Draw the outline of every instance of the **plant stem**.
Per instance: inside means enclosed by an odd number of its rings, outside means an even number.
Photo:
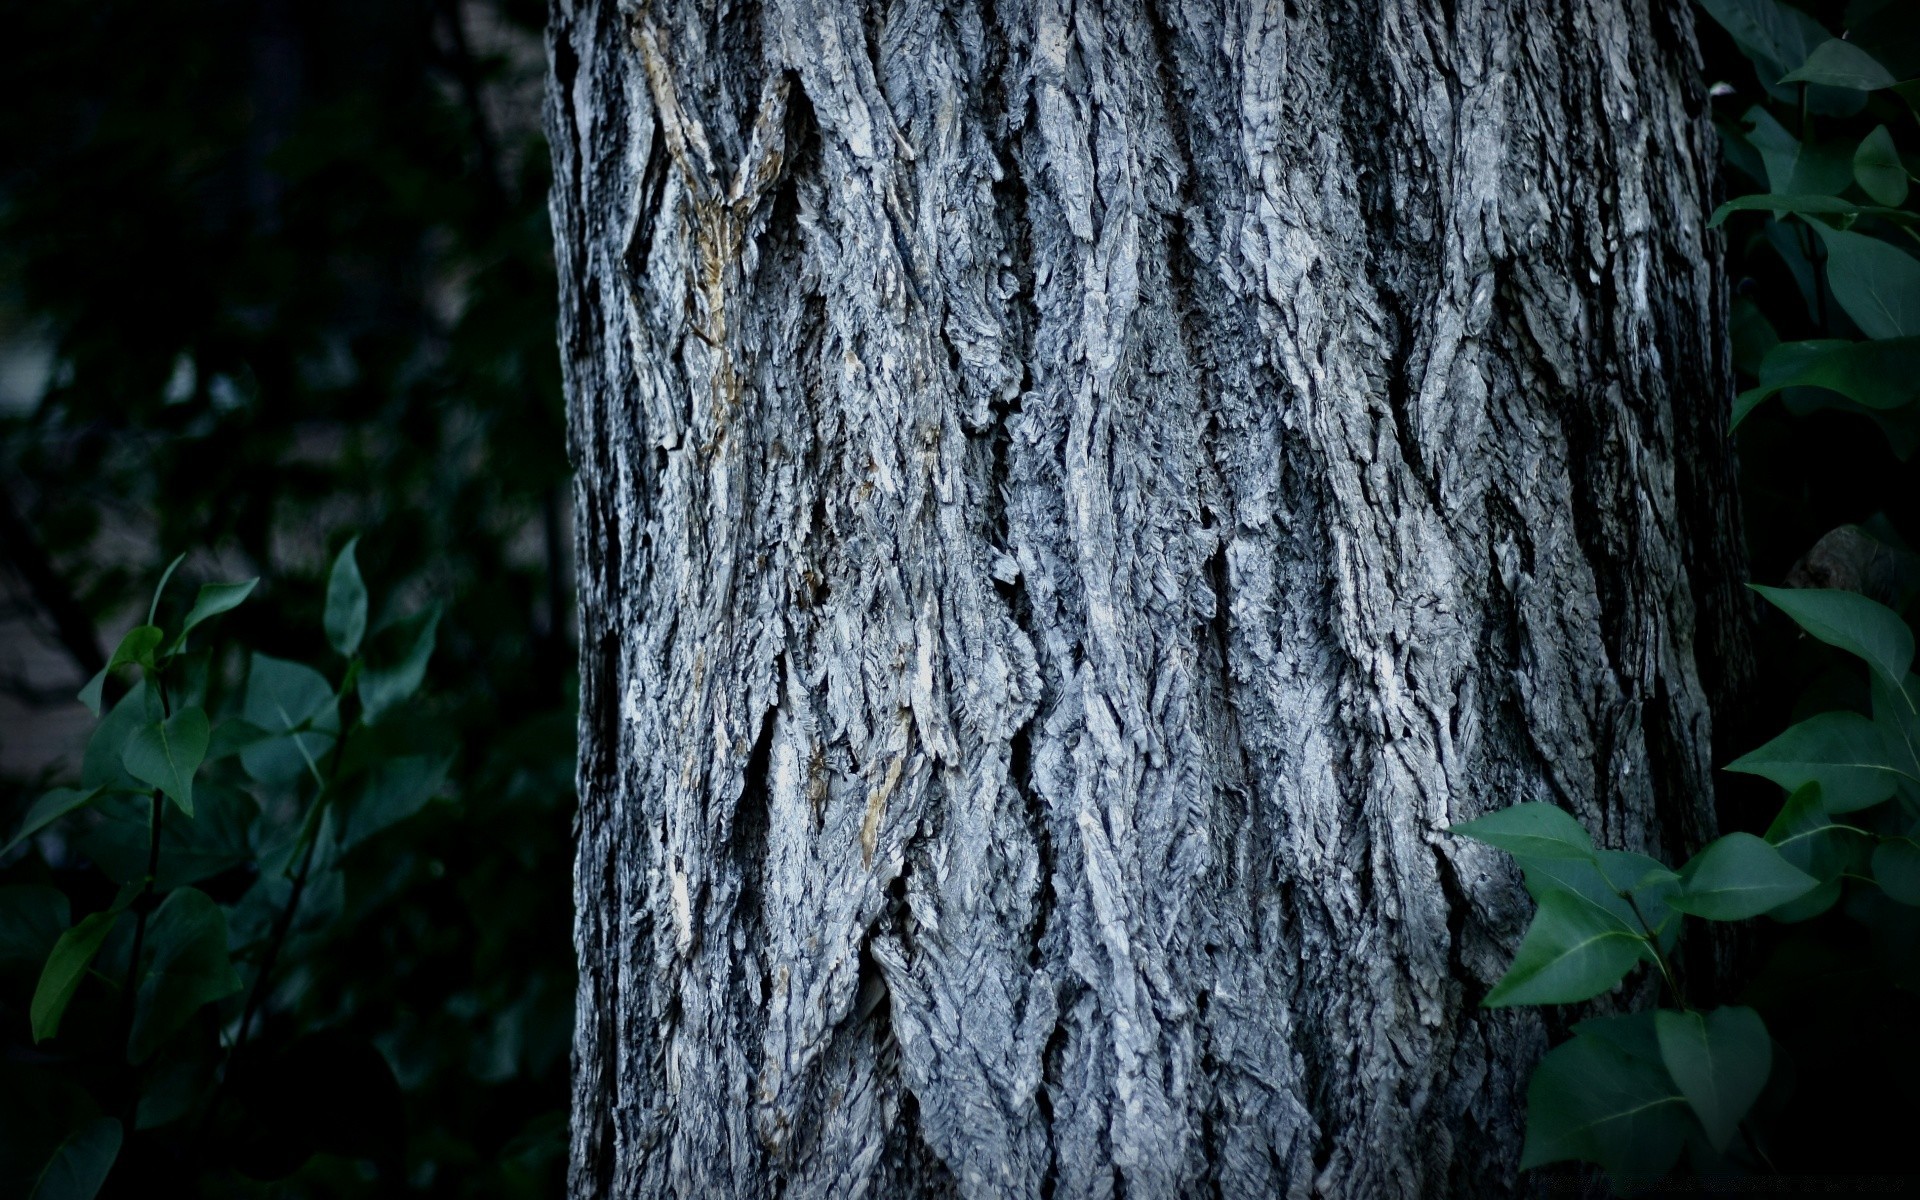
[[[1677,978],[1659,944],[1658,937],[1632,895],[1628,893],[1615,892],[1629,903],[1643,929],[1646,942],[1673,998],[1682,1010],[1690,1010]]]
[[[121,1002],[120,1024],[121,1034],[116,1043],[126,1056],[135,1017],[140,968],[148,919],[156,889],[165,803],[165,799],[157,787],[150,794],[149,853],[143,888],[134,902],[136,924]],[[138,1101],[137,1072],[129,1058],[124,1075],[123,1126],[130,1131],[135,1127]],[[157,669],[152,677],[160,699],[162,721],[168,717],[170,707],[162,674]]]

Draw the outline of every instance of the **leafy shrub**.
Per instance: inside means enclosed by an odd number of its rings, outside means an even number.
[[[311,970],[315,951],[343,921],[348,894],[343,868],[367,842],[422,811],[440,791],[452,758],[443,736],[411,712],[433,649],[440,611],[433,605],[368,632],[368,598],[351,541],[333,563],[323,612],[332,670],[252,652],[236,687],[223,686],[237,649],[204,641],[208,622],[242,604],[258,583],[206,584],[176,622],[158,624],[173,566],[162,578],[144,623],[133,628],[79,697],[100,719],[88,744],[79,786],[50,790],[33,805],[5,848],[44,838],[84,853],[98,879],[17,884],[0,889],[6,983],[35,979],[29,1007],[34,1056],[7,1065],[7,1159],[0,1189],[23,1196],[91,1197],[113,1170],[134,1130],[146,1136],[140,1153],[183,1173],[282,1178],[321,1151],[361,1162],[391,1179],[403,1168],[399,1084],[375,1046],[311,1020],[260,1037],[279,987]],[[104,694],[129,674],[136,677],[109,706]]]
[[[1796,1057],[1775,1036],[1773,1025],[1808,1021],[1796,1010],[1809,995],[1840,1001],[1849,1014],[1909,1011],[1920,968],[1920,680],[1912,671],[1915,636],[1896,608],[1913,600],[1916,561],[1883,515],[1830,532],[1793,569],[1795,588],[1754,588],[1808,636],[1865,663],[1865,678],[1827,675],[1787,731],[1726,765],[1781,786],[1786,799],[1763,832],[1729,832],[1674,869],[1643,854],[1597,847],[1580,824],[1554,805],[1526,803],[1457,825],[1454,831],[1511,853],[1538,908],[1509,971],[1483,999],[1488,1006],[1574,1004],[1602,997],[1643,964],[1658,972],[1666,1007],[1579,1020],[1531,1079],[1523,1168],[1571,1160],[1600,1165],[1622,1191],[1672,1170],[1683,1156],[1702,1176],[1774,1171],[1786,1143],[1792,1165],[1808,1166],[1790,1109],[1817,1104],[1856,1123],[1854,1145],[1874,1143],[1857,1128],[1880,1118],[1864,1094],[1796,1088]],[[1750,290],[1733,311],[1736,364],[1753,382],[1736,398],[1731,423],[1740,427],[1776,396],[1793,418],[1835,414],[1872,421],[1902,464],[1920,447],[1920,279],[1910,174],[1893,129],[1911,137],[1920,76],[1920,8],[1899,3],[1850,5],[1846,39],[1833,38],[1810,14],[1774,0],[1700,0],[1753,65],[1764,96],[1721,129],[1730,164],[1766,189],[1722,204],[1708,224],[1755,231],[1733,248],[1736,264],[1770,257],[1805,309],[1785,316],[1814,336],[1784,340]],[[1694,1008],[1671,958],[1686,918],[1739,922],[1765,916],[1781,931],[1845,923],[1835,936],[1773,937],[1774,951],[1743,1005]],[[1845,454],[1821,469],[1858,472],[1859,454]],[[1847,1160],[1846,1151],[1824,1145],[1824,1166]],[[1839,1068],[1864,1078],[1876,1067],[1856,1061]],[[1803,444],[1789,471],[1816,459]]]

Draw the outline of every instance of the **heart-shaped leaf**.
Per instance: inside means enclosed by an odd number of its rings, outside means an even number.
[[[1551,804],[1530,802],[1516,805],[1450,827],[1452,832],[1484,842],[1523,859],[1590,859],[1595,849],[1587,832],[1571,815]]]
[[[195,707],[180,711],[165,721],[151,722],[134,731],[122,753],[123,766],[137,779],[159,789],[178,804],[189,817],[193,814],[193,777],[201,765],[208,747],[210,732],[205,710]]]
[[[1687,1103],[1661,1063],[1627,1051],[1612,1038],[1578,1035],[1547,1053],[1533,1073],[1528,1089],[1526,1138],[1520,1166],[1524,1169],[1559,1161],[1574,1160],[1594,1162],[1615,1175],[1649,1177],[1663,1175],[1674,1163],[1693,1123],[1687,1113]]]
[[[1709,1014],[1661,1010],[1654,1015],[1662,1061],[1706,1131],[1710,1143],[1716,1150],[1723,1149],[1735,1134],[1739,1123],[1763,1090],[1771,1070],[1772,1041],[1760,1016],[1748,1007],[1722,1007]]]
[[[1811,222],[1827,246],[1827,278],[1835,300],[1867,337],[1881,339],[1920,335],[1920,262],[1887,242],[1859,233],[1835,229],[1820,222]]]
[[[1886,68],[1865,51],[1849,42],[1838,39],[1830,39],[1813,48],[1802,66],[1781,78],[1781,84],[1801,82],[1860,91],[1871,91],[1893,86],[1897,81]]]
[[[193,888],[182,888],[169,894],[150,917],[143,959],[136,1012],[128,1046],[129,1062],[141,1063],[202,1006],[238,991],[243,983],[229,960],[227,924],[223,910],[204,894]]]
[[[1483,1002],[1487,1007],[1572,1003],[1592,998],[1609,990],[1640,960],[1648,945],[1635,929],[1584,899],[1553,890],[1540,898],[1537,912],[1507,974],[1491,990]]]
[[[1853,158],[1854,175],[1862,190],[1882,205],[1897,206],[1905,201],[1908,191],[1908,175],[1888,128],[1884,124],[1878,126],[1863,139]]]
[[[1674,909],[1712,920],[1744,920],[1794,900],[1815,888],[1819,881],[1788,863],[1772,845],[1751,834],[1739,832],[1721,836],[1697,854],[1681,871],[1681,886],[1668,901]]]

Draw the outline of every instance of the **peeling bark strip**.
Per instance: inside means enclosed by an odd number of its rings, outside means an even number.
[[[1733,660],[1738,567],[1724,423],[1729,380],[1716,246],[1701,231],[1713,161],[1687,8],[1677,0],[1222,4],[795,0],[555,0],[549,126],[579,513],[583,663],[574,1191],[576,1197],[1129,1197],[1485,1194],[1512,1187],[1525,1075],[1545,1044],[1538,1016],[1479,1010],[1529,911],[1503,857],[1442,833],[1447,824],[1520,799],[1553,798],[1618,846],[1668,852],[1712,829],[1707,663]]]

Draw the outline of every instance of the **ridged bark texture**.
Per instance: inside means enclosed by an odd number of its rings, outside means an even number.
[[[1524,799],[1559,802],[1612,846],[1672,854],[1713,828],[1708,706],[1731,647],[1737,556],[1724,416],[1729,382],[1717,249],[1703,231],[1715,159],[1686,4],[1637,0],[1206,3],[858,0],[555,0],[549,118],[578,513],[583,684],[573,1193],[579,1197],[1120,1197],[1497,1194],[1514,1188],[1526,1074],[1547,1042],[1540,1015],[1480,1010],[1531,912],[1507,859],[1445,833],[1447,824]]]

